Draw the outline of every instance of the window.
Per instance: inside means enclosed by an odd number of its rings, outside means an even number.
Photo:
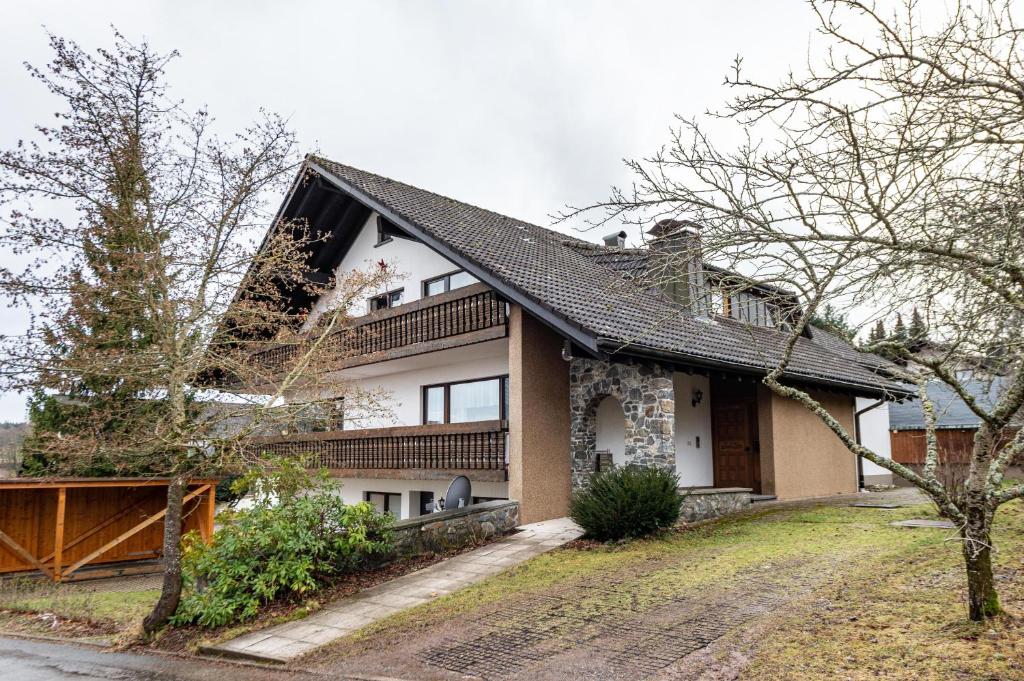
[[[364,494],[364,500],[373,504],[379,513],[390,513],[396,518],[401,518],[401,494],[365,491]]]
[[[317,419],[311,429],[313,432],[334,431],[344,430],[344,397],[336,397],[325,404],[321,417]]]
[[[744,292],[735,295],[730,299],[728,307],[728,316],[743,322],[758,326],[773,327],[782,322],[779,306],[758,295]]]
[[[438,424],[446,422],[445,394],[446,390],[446,386],[431,386],[424,388],[424,418],[423,420],[425,424]]]
[[[418,495],[419,505],[419,515],[426,515],[434,512],[435,497],[433,492],[429,491],[421,491],[419,492],[411,492],[411,493],[415,499]]]
[[[478,280],[467,272],[461,270],[431,279],[423,281],[423,294],[425,297],[436,295],[467,286],[477,282]]]
[[[710,293],[710,313],[713,315],[721,315],[725,307],[725,298],[721,289],[713,288]]]
[[[376,220],[377,232],[377,241],[376,245],[379,246],[385,243],[392,241],[393,237],[387,233],[385,220],[382,216],[378,215]]]
[[[503,419],[507,419],[508,389],[508,376],[428,386],[423,387],[423,424],[461,423]]]
[[[330,403],[330,407],[328,417],[329,424],[329,429],[335,431],[344,430],[345,421],[344,414],[344,397],[339,397],[333,399]]]
[[[404,289],[397,289],[397,290],[385,293],[370,299],[369,306],[371,312],[395,307],[401,304],[403,299]]]

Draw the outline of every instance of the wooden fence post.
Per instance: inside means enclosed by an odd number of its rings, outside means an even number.
[[[66,496],[67,487],[59,487],[58,492],[56,514],[54,551],[53,578],[55,582],[59,582],[63,579],[61,571],[63,552],[65,520]]]

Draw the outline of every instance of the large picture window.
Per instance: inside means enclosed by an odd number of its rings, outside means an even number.
[[[436,295],[467,286],[477,282],[478,280],[467,272],[461,270],[423,281],[423,293],[424,297]]]
[[[424,386],[423,391],[423,424],[459,423],[507,419],[508,387],[508,376],[500,376],[491,378]]]

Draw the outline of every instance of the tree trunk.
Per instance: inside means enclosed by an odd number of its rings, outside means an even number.
[[[968,509],[968,521],[962,532],[964,557],[966,564],[969,611],[969,618],[974,621],[981,621],[999,614],[1001,610],[994,582],[991,558],[991,545],[988,528],[984,516],[984,512]]]
[[[167,494],[167,510],[164,520],[163,552],[164,574],[161,595],[153,609],[143,622],[143,630],[150,635],[166,624],[177,609],[182,589],[181,572],[181,534],[183,505],[182,501],[187,487],[186,478],[176,477],[169,484]]]

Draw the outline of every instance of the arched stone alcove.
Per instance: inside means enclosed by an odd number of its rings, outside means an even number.
[[[617,466],[626,465],[625,450],[626,432],[628,428],[623,407],[618,399],[609,395],[599,401],[596,412],[596,449],[599,454],[603,451],[609,452],[611,456],[611,463]],[[600,469],[605,465],[602,461]]]
[[[570,368],[570,384],[572,480],[574,490],[584,486],[595,471],[597,443],[597,408],[605,398],[613,397],[622,405],[625,429],[624,462],[631,465],[656,466],[675,472],[674,416],[675,411],[672,370],[655,363],[611,362],[574,358]]]

